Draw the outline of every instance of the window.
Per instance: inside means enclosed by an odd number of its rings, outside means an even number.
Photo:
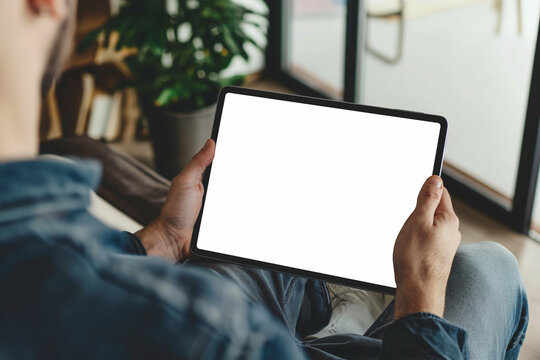
[[[434,113],[445,116],[450,123],[444,170],[445,183],[453,193],[520,232],[528,232],[530,223],[538,170],[538,127],[540,108],[532,99],[540,97],[540,76],[536,49],[537,45],[540,5],[537,1],[459,0],[295,0],[291,1],[268,1],[271,13],[268,61],[270,71],[299,93],[365,103],[371,105]],[[540,224],[540,203],[534,219]]]

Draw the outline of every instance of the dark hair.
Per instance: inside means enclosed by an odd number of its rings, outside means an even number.
[[[54,82],[61,74],[64,64],[68,59],[73,47],[73,39],[76,20],[76,0],[66,0],[67,8],[67,15],[59,28],[49,54],[46,66],[42,77],[41,90],[42,95],[45,96],[52,86]]]

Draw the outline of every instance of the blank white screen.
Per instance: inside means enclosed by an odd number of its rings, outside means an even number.
[[[225,97],[216,149],[197,244],[200,249],[387,286],[395,287],[392,258],[394,241],[403,224],[415,206],[417,194],[424,181],[433,171],[440,127],[437,123],[379,115],[237,94],[228,93]]]

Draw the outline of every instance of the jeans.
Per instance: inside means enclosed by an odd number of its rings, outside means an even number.
[[[488,242],[465,245],[461,247],[456,256],[447,289],[447,301],[445,311],[445,316],[448,320],[465,328],[469,334],[469,343],[472,359],[517,359],[519,352],[524,340],[529,318],[526,292],[523,285],[515,257],[505,248],[497,243]]]
[[[528,311],[526,294],[521,279],[516,259],[505,247],[493,242],[478,243],[461,245],[456,254],[447,286],[445,317],[448,321],[465,329],[468,333],[468,340],[471,359],[516,359],[523,343],[528,322]],[[295,330],[301,309],[307,279],[278,273],[235,265],[196,259],[190,263],[208,268],[221,275],[231,279],[240,287],[251,302],[264,306],[289,329],[291,338],[299,338]],[[385,329],[393,322],[393,301],[383,312],[364,336],[351,334],[307,341],[296,339],[310,357],[316,359],[358,358],[365,353],[365,358],[376,357],[381,345]]]

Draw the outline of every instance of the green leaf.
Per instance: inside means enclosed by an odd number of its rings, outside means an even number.
[[[161,107],[168,104],[177,97],[177,92],[172,88],[165,88],[159,95],[157,99],[155,100],[154,105],[157,107]]]
[[[134,77],[121,82],[117,86],[131,86],[137,89],[142,102],[155,106],[177,109],[195,108],[207,105],[216,100],[217,93],[222,86],[231,85],[240,85],[244,80],[243,74],[221,79],[219,74],[230,65],[231,61],[238,55],[247,60],[250,54],[245,51],[245,47],[249,42],[259,49],[263,48],[249,34],[244,31],[245,25],[264,33],[267,26],[267,15],[251,10],[232,0],[198,0],[198,6],[194,8],[185,0],[178,0],[178,14],[171,16],[166,11],[165,0],[124,0],[119,12],[103,25],[91,31],[84,36],[77,48],[82,51],[91,47],[102,32],[106,35],[106,43],[112,31],[118,31],[120,37],[117,48],[134,47],[138,49],[137,55],[124,59]],[[178,24],[189,23],[192,29],[191,40],[185,42],[171,41],[166,37],[169,28],[177,29]],[[196,55],[198,50],[193,45],[193,38],[200,38],[206,51],[203,57]],[[163,53],[172,54],[172,66],[165,68],[160,60]],[[215,44],[220,44],[225,51],[214,51]],[[202,71],[207,75],[200,78],[196,75]]]
[[[221,87],[230,86],[238,86],[242,85],[245,79],[245,76],[243,75],[235,75],[230,77],[221,79],[220,83]]]
[[[239,48],[231,33],[230,29],[226,26],[223,26],[222,29],[224,42],[229,51],[235,55],[239,54],[240,52]]]

